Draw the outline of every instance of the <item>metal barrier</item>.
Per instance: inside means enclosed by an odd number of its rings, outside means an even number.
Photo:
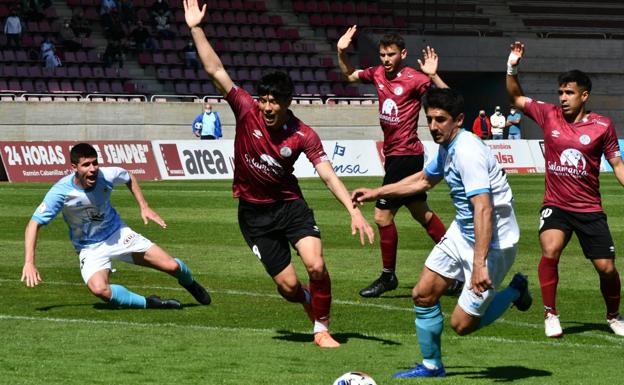
[[[376,97],[336,97],[332,96],[325,99],[325,104],[341,104],[358,105],[362,105],[362,104],[366,105],[377,104],[379,99]]]
[[[192,102],[200,101],[203,100],[196,95],[184,95],[168,94],[164,94],[160,95],[156,94],[151,96],[150,102],[167,102],[174,101],[185,102],[189,102],[188,98]],[[170,100],[174,98],[176,100]]]
[[[147,102],[147,96],[143,94],[118,94],[98,93],[93,94],[87,94],[85,98],[89,101],[98,102],[102,101],[111,102]],[[101,98],[103,100],[97,100]]]
[[[80,101],[84,99],[80,93],[70,92],[59,92],[57,93],[25,93],[19,96],[16,100],[31,101]]]

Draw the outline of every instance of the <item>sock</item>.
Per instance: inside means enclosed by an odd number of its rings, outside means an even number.
[[[509,308],[513,301],[517,300],[521,293],[512,287],[508,287],[503,290],[496,293],[494,298],[488,306],[485,313],[481,318],[477,330],[478,330],[492,323],[497,319]]]
[[[314,319],[320,321],[329,320],[330,310],[332,297],[331,292],[331,282],[329,274],[325,272],[322,279],[316,280],[310,279],[310,291],[312,298],[311,302]]]
[[[121,307],[136,308],[146,308],[146,298],[130,291],[123,286],[114,284],[110,285],[112,296],[111,294],[110,303]]]
[[[611,319],[616,317],[619,313],[621,285],[619,274],[620,273],[616,273],[613,277],[605,278],[600,277],[600,289],[604,299],[606,305],[607,311],[607,319]]]
[[[545,311],[557,315],[556,304],[556,294],[559,277],[558,276],[558,259],[553,259],[542,256],[538,268],[538,275],[540,283],[542,297]]]
[[[178,258],[175,258],[176,263],[177,262],[180,267],[180,271],[179,271],[177,276],[179,284],[183,286],[187,286],[191,284],[193,282],[193,278],[191,273],[190,271],[183,261]]]
[[[441,354],[441,336],[443,329],[444,317],[442,314],[439,302],[431,307],[421,307],[415,306],[416,319],[415,322],[418,340],[421,352],[423,358],[422,363],[428,368],[433,369],[442,367]]]
[[[280,287],[276,287],[280,295],[285,299],[290,302],[296,303],[300,303],[309,302],[310,298],[309,299],[310,294],[307,290],[303,288],[301,284],[299,284],[294,296],[288,296],[282,291]]]
[[[328,320],[318,321],[320,320],[315,320],[314,323],[313,332],[314,334],[325,331],[328,331],[328,327],[329,323]]]
[[[428,223],[424,227],[432,240],[436,243],[440,241],[446,232],[446,228],[442,222],[436,214],[432,212],[432,216]]]
[[[398,241],[398,235],[395,223],[391,223],[390,225],[379,227],[380,239],[380,244],[383,267],[385,272],[394,272],[396,267],[396,257]]]

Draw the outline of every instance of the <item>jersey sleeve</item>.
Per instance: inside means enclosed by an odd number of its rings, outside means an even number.
[[[446,152],[441,145],[436,156],[431,162],[430,161],[424,169],[425,174],[429,177],[444,177],[444,159]]]
[[[487,151],[484,145],[475,145],[473,146],[466,146],[458,147],[453,160],[461,178],[465,193],[467,198],[483,193],[489,193],[491,189],[489,176]]]
[[[125,169],[118,167],[101,167],[100,170],[106,180],[114,185],[126,184],[131,180],[129,172]]]
[[[553,105],[539,101],[536,101],[528,97],[525,103],[524,110],[525,114],[535,121],[540,127],[543,127],[546,121],[549,109],[553,108]]]
[[[417,71],[417,75],[415,79],[414,93],[415,92],[417,97],[421,97],[432,87],[432,83],[428,76],[427,76],[422,73]]]
[[[307,134],[304,140],[303,146],[303,150],[310,162],[315,166],[320,163],[329,159],[323,148],[322,143],[319,136],[314,130],[310,129],[309,134]]]
[[[40,224],[45,225],[52,221],[62,209],[65,201],[66,194],[66,190],[61,183],[56,183],[48,192],[41,203],[32,215],[32,219]]]
[[[605,140],[603,146],[603,152],[607,160],[616,157],[621,156],[621,154],[616,132],[615,126],[611,120],[607,129],[605,132]]]
[[[373,83],[374,81],[374,77],[375,67],[369,67],[360,71],[358,74],[359,80],[363,83]]]
[[[226,100],[230,106],[232,110],[237,121],[245,114],[251,110],[255,104],[255,102],[250,94],[243,89],[235,85],[234,85],[230,91],[226,96]]]

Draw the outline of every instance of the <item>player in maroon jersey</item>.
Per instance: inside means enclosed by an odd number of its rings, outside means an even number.
[[[545,323],[545,334],[549,337],[559,337],[563,334],[556,305],[556,291],[559,278],[558,265],[561,254],[574,232],[577,236],[585,257],[591,261],[599,275],[601,291],[606,305],[607,322],[615,334],[624,336],[624,320],[619,314],[620,295],[621,287],[619,275],[614,263],[615,248],[601,203],[599,187],[599,175],[601,158],[603,154],[614,170],[614,174],[620,184],[624,185],[624,168],[614,125],[610,119],[588,110],[586,104],[589,100],[592,85],[589,77],[577,69],[560,74],[558,80],[559,106],[534,100],[524,95],[517,78],[518,63],[524,54],[524,44],[515,41],[511,46],[506,79],[507,90],[512,104],[522,110],[542,128],[544,136],[545,180],[545,192],[540,217],[539,237],[542,250],[542,257],[538,268],[538,272],[544,305]]]
[[[423,62],[419,58],[420,72],[404,64],[407,54],[404,39],[397,34],[384,35],[379,44],[379,53],[382,64],[362,70],[356,69],[349,63],[346,52],[356,32],[357,26],[352,26],[338,41],[337,46],[339,65],[342,72],[350,82],[373,83],[376,88],[379,100],[379,117],[384,136],[383,152],[385,157],[385,173],[383,185],[396,182],[423,169],[424,161],[424,147],[418,137],[417,126],[422,97],[432,83],[441,88],[448,87],[437,74],[438,58],[434,49],[428,47],[423,52]],[[406,206],[412,215],[426,230],[433,241],[437,243],[447,231],[438,217],[428,206],[426,200],[426,192],[403,198],[389,199],[380,199],[376,202],[375,221],[379,229],[381,253],[383,268],[382,275],[359,293],[364,297],[377,297],[386,291],[393,290],[398,286],[398,280],[395,274],[398,239],[394,218],[400,207]]]
[[[235,85],[224,68],[222,62],[207,40],[200,24],[206,12],[206,4],[199,8],[197,0],[184,0],[185,16],[204,68],[217,88],[229,103],[236,118],[236,132],[234,145],[235,163],[233,194],[239,201],[238,220],[243,236],[255,255],[259,258],[277,286],[277,290],[287,301],[302,303],[314,326],[314,342],[321,347],[334,348],[340,345],[328,332],[331,297],[331,281],[324,262],[320,233],[311,210],[304,199],[296,178],[293,174],[295,161],[303,151],[327,187],[350,213],[352,234],[359,232],[361,244],[365,244],[365,235],[372,244],[374,237],[374,232],[357,207],[352,204],[349,193],[334,171],[316,132],[293,115],[288,108],[292,100],[293,84],[289,76],[282,72],[275,72],[264,75],[256,86],[258,97],[257,102],[243,89]],[[309,275],[309,289],[301,285],[291,261],[290,244],[297,250]]]

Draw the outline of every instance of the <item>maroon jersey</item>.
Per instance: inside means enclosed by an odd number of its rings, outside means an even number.
[[[247,92],[235,85],[225,98],[232,108],[236,119],[236,132],[234,145],[235,163],[233,186],[233,195],[246,201],[254,203],[270,203],[282,200],[291,200],[302,198],[302,194],[297,179],[293,174],[294,164],[302,151],[310,161],[314,165],[328,159],[317,133],[298,119],[289,110],[290,117],[287,123],[282,127],[276,130],[267,129],[259,106]]]
[[[601,200],[599,189],[599,176],[601,157],[603,153],[607,159],[620,156],[620,152],[614,125],[609,118],[590,112],[582,121],[575,123],[569,123],[565,120],[561,107],[550,104],[528,99],[524,108],[526,115],[530,117],[542,128],[544,136],[545,178],[545,186],[544,205],[552,205],[566,210],[578,212],[595,212],[602,211]]]
[[[384,136],[384,143],[383,148],[385,156],[398,155],[422,155],[425,151],[418,137],[417,128],[418,118],[421,106],[421,98],[431,85],[430,78],[421,72],[409,67],[403,67],[392,81],[386,78],[384,67],[380,66],[370,67],[358,73],[359,79],[364,83],[373,83],[377,90],[379,101],[379,117]]]

